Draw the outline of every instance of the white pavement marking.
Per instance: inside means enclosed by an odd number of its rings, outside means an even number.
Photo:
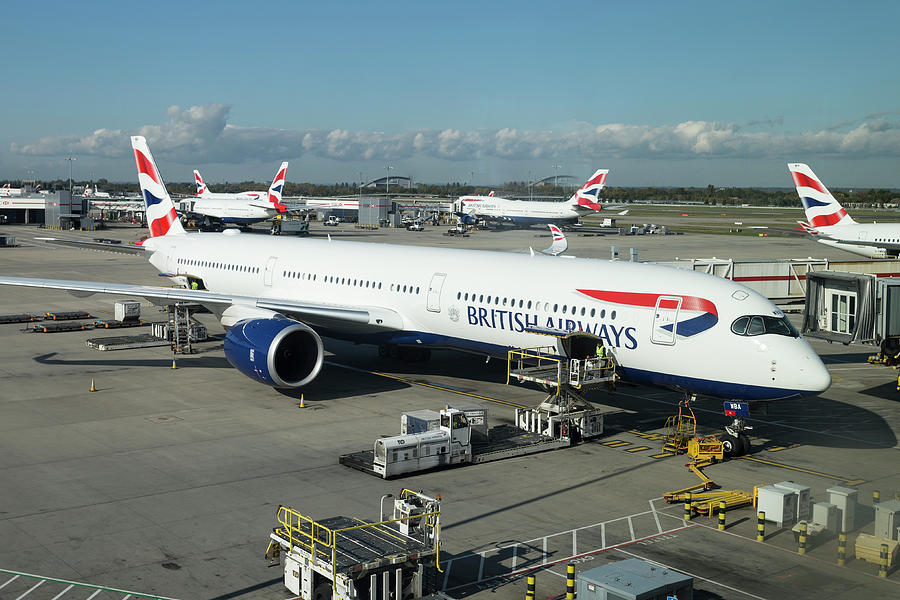
[[[16,598],[16,600],[20,600],[25,597],[44,583],[45,583],[45,580],[39,580],[37,583],[28,590]]]
[[[688,572],[683,569],[673,567],[657,561],[650,559],[644,557],[622,549],[617,549],[618,552],[652,563],[664,568],[680,572],[695,578],[729,590],[731,591],[740,593],[749,597],[759,600],[766,600],[766,598],[752,594],[743,590]]]
[[[94,593],[89,596],[86,600],[90,600],[94,598],[96,596],[100,594],[103,590],[101,589],[97,589]]]
[[[71,584],[58,594],[52,599],[50,600],[57,600],[60,598],[75,586],[73,585],[75,584]]]
[[[634,529],[632,519],[631,517],[628,517],[627,520],[629,528],[630,536],[631,540],[634,541],[635,537]]]
[[[655,520],[657,528],[659,533],[662,533],[662,529],[658,514],[655,508],[654,501],[661,498],[656,498],[649,500],[649,502],[653,516]]]
[[[19,578],[19,575],[15,575],[10,579],[4,583],[5,584],[0,585],[0,589],[4,588],[5,587],[9,584],[13,582],[15,580]]]

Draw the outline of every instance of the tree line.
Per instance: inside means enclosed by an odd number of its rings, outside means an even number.
[[[708,205],[731,206],[747,205],[762,206],[797,206],[798,200],[795,189],[752,188],[748,187],[722,188],[709,185],[705,187],[607,187],[602,191],[603,200],[618,203],[650,202],[659,203],[700,203]],[[535,196],[568,199],[574,192],[574,188],[548,185],[533,186],[524,181],[511,181],[495,188],[488,186],[475,186],[459,182],[435,183],[419,183],[409,190],[401,186],[391,189],[398,195],[411,193],[442,198],[454,198],[464,195],[487,195],[493,190],[497,196],[525,198]],[[297,183],[286,182],[283,192],[284,196],[352,196],[360,192],[358,182],[347,182],[328,184]],[[840,203],[872,205],[900,204],[900,191],[885,189],[860,189],[848,190],[832,189],[832,193]],[[101,178],[95,182],[75,181],[72,188],[80,195],[86,185],[95,183],[100,190],[116,195],[139,195],[138,183],[117,183]],[[250,181],[208,185],[212,192],[231,193],[253,190],[266,190],[269,184]],[[196,193],[196,185],[192,182],[166,182],[169,192],[175,195],[190,196]],[[68,180],[39,181],[40,189],[68,189]],[[11,181],[12,188],[24,185],[24,181]],[[374,190],[367,188],[362,190],[363,195],[372,194]]]

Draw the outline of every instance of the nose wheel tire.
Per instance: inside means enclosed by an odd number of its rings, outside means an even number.
[[[742,445],[738,437],[725,433],[720,436],[723,446],[723,453],[726,458],[730,458],[738,456],[742,453]]]

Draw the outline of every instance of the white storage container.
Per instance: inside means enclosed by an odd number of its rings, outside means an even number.
[[[841,514],[840,522],[841,530],[844,532],[852,531],[855,527],[855,519],[858,502],[858,490],[854,488],[850,488],[841,486],[836,486],[825,490],[829,495],[829,502],[837,506]]]
[[[783,527],[786,523],[791,524],[794,519],[794,508],[796,504],[796,493],[790,490],[774,487],[776,486],[766,486],[758,488],[758,498],[757,511],[765,513],[765,520],[776,523],[779,527]]]
[[[428,431],[439,429],[440,425],[440,413],[436,411],[424,409],[424,410],[410,411],[401,415],[401,424],[400,431],[401,435],[405,435],[421,433]]]
[[[774,487],[784,489],[795,492],[796,496],[796,502],[793,508],[795,521],[805,520],[809,520],[810,516],[810,487],[789,481],[785,481],[774,484]]]
[[[824,526],[827,531],[836,533],[838,528],[838,508],[833,504],[825,502],[818,502],[813,505],[812,518],[813,522]]]
[[[114,318],[118,321],[137,321],[140,317],[140,302],[131,300],[119,300],[115,302],[114,309]]]
[[[898,526],[900,526],[900,500],[888,500],[875,505],[875,522],[874,535],[877,537],[896,540]]]

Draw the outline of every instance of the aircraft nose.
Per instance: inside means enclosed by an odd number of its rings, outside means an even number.
[[[813,351],[806,358],[800,370],[804,389],[812,393],[821,393],[828,389],[832,381],[831,376],[824,364],[816,353]]]

